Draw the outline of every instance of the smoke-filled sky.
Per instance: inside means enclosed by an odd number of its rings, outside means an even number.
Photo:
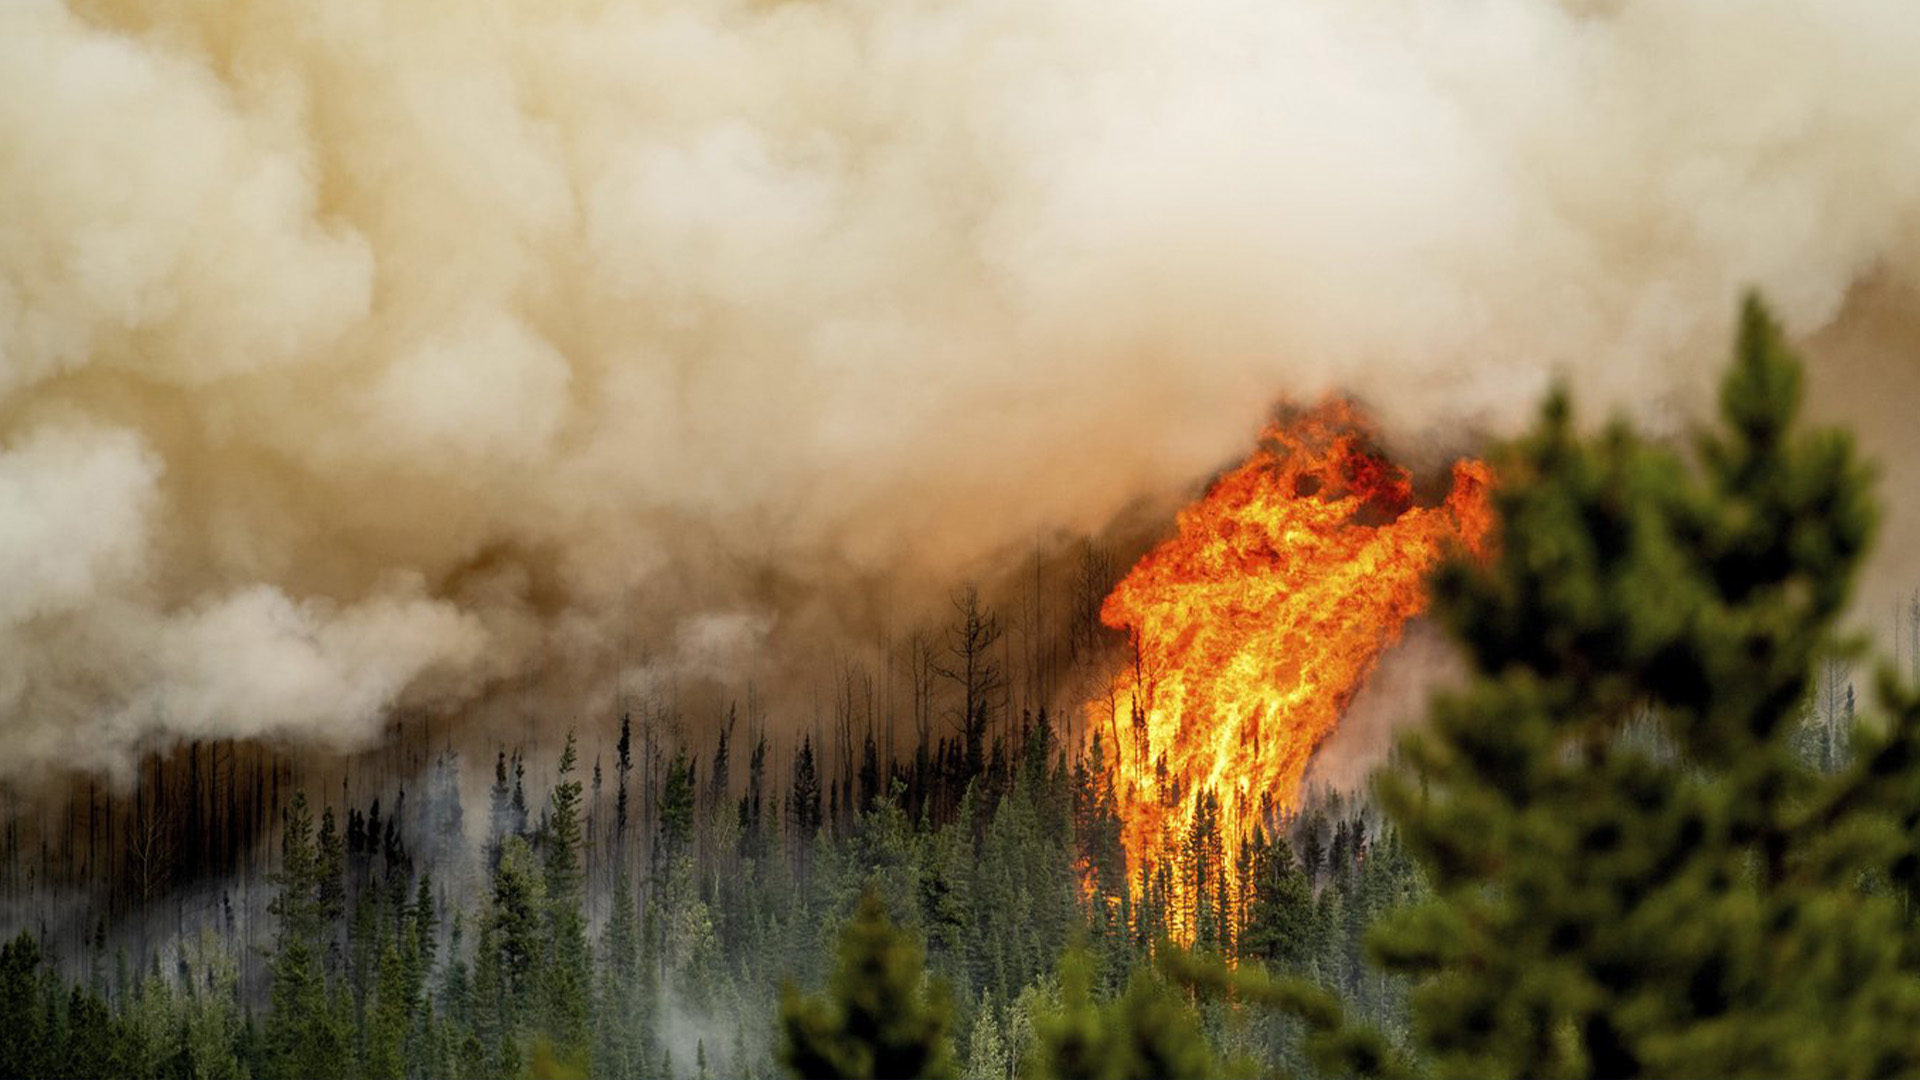
[[[229,734],[362,743],[396,702],[456,704],[496,681],[644,636],[662,662],[727,664],[853,587],[928,596],[1037,535],[1096,529],[1133,498],[1178,489],[1239,454],[1276,398],[1357,393],[1405,446],[1460,445],[1462,431],[1510,431],[1556,371],[1600,402],[1667,428],[1706,401],[1741,289],[1763,286],[1793,330],[1847,343],[1816,384],[1886,364],[1910,392],[1915,360],[1860,345],[1838,321],[1862,279],[1903,305],[1920,269],[1920,20],[1906,0],[797,0],[785,3],[545,0],[0,0],[0,723],[8,772],[60,761],[115,770],[152,740]],[[1893,448],[1915,416],[1893,408]]]

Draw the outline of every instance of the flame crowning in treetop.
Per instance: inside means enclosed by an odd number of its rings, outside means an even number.
[[[1143,557],[1103,602],[1103,623],[1130,632],[1134,660],[1093,710],[1115,749],[1115,783],[1130,865],[1162,881],[1175,936],[1191,940],[1195,895],[1221,890],[1212,910],[1225,907],[1234,843],[1246,836],[1265,809],[1293,806],[1310,757],[1407,620],[1425,607],[1424,576],[1453,541],[1478,552],[1490,536],[1489,468],[1469,459],[1453,465],[1451,491],[1440,506],[1417,506],[1410,474],[1373,450],[1364,419],[1349,404],[1334,402],[1270,425],[1253,456],[1218,480],[1201,501],[1180,512],[1176,534]],[[1208,830],[1220,838],[1209,852]]]

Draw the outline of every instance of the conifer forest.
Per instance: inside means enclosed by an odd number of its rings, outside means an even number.
[[[1920,1075],[1920,174],[1920,17],[1898,0],[808,0],[6,0],[0,22],[0,1080],[459,1080],[1872,1077]]]

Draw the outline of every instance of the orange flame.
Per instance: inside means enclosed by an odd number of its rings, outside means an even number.
[[[1178,516],[1176,534],[1145,556],[1106,598],[1100,615],[1107,626],[1130,631],[1135,660],[1093,709],[1117,748],[1115,782],[1130,865],[1167,869],[1169,929],[1181,940],[1192,941],[1193,895],[1231,877],[1231,851],[1267,810],[1293,807],[1310,757],[1406,622],[1425,607],[1424,576],[1452,541],[1479,552],[1491,534],[1490,469],[1478,460],[1453,465],[1451,493],[1440,506],[1417,506],[1409,473],[1371,450],[1366,423],[1352,406],[1335,401],[1268,427],[1257,450]],[[1196,813],[1218,832],[1223,847],[1208,855],[1193,844]]]

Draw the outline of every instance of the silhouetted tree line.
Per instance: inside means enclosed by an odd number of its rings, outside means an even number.
[[[766,737],[757,734],[736,787],[731,727],[701,761],[682,748],[665,752],[644,814],[637,725],[624,721],[613,759],[590,789],[570,738],[544,791],[530,788],[523,754],[497,754],[480,840],[468,851],[455,762],[440,759],[424,794],[336,810],[294,790],[281,810],[273,866],[264,885],[271,933],[257,946],[258,986],[250,991],[238,969],[248,945],[214,925],[136,957],[99,937],[83,946],[84,977],[74,982],[25,930],[5,948],[0,1075],[384,1077],[518,1075],[537,1068],[607,1075],[768,1075],[776,1070],[775,1017],[783,981],[811,984],[827,976],[841,927],[867,894],[918,942],[959,1017],[953,1034],[980,1047],[948,1057],[1011,1075],[1059,993],[1059,960],[1077,942],[1097,995],[1120,993],[1152,955],[1167,917],[1155,895],[1133,896],[1105,749],[1072,754],[1043,712],[971,755],[964,734],[910,760],[885,761],[868,741],[848,785],[826,779],[809,735],[776,778]],[[1278,818],[1237,850],[1249,891],[1209,940],[1379,1002],[1379,1016],[1397,1018],[1404,992],[1364,970],[1356,932],[1418,889],[1414,868],[1364,805],[1328,796],[1303,815]]]

